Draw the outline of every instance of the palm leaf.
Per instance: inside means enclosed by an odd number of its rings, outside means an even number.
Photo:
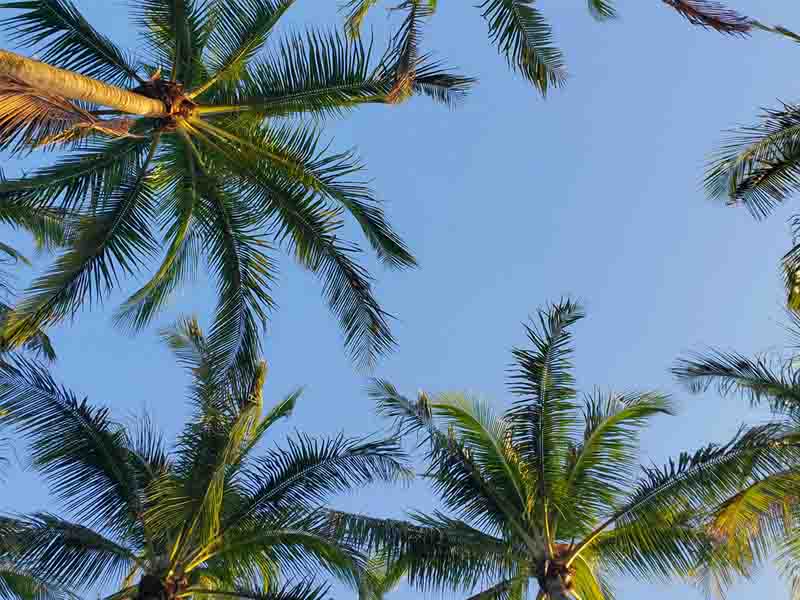
[[[752,21],[719,3],[712,0],[661,0],[666,4],[672,7],[692,24],[727,34],[736,35],[747,35],[753,27]]]
[[[615,18],[617,15],[616,10],[613,4],[610,0],[587,0],[587,6],[592,17],[599,21],[603,21]]]
[[[395,482],[409,479],[412,475],[395,440],[371,440],[351,439],[341,436],[328,440],[318,440],[301,435],[289,440],[289,448],[272,450],[240,472],[240,484],[246,492],[239,509],[227,519],[224,528],[229,529],[239,524],[266,517],[285,510],[301,508],[308,510],[321,506],[331,495],[352,490],[374,482]]]
[[[11,357],[0,368],[0,408],[8,413],[7,421],[21,431],[30,442],[33,462],[49,483],[51,491],[80,519],[91,527],[103,527],[122,537],[139,535],[139,518],[142,508],[141,488],[136,484],[141,483],[135,475],[131,461],[136,455],[130,447],[124,430],[108,420],[107,409],[96,409],[81,401],[70,391],[58,385],[47,371],[36,363],[22,357]]]
[[[652,417],[661,414],[674,414],[668,398],[656,393],[617,395],[598,394],[587,399],[583,412],[585,428],[582,440],[576,447],[575,456],[568,471],[565,496],[571,514],[564,525],[574,527],[579,523],[585,523],[604,514],[609,507],[618,505],[633,483],[634,469],[638,467],[638,433]]]
[[[134,20],[142,29],[148,48],[156,60],[157,65],[172,65],[171,81],[179,81],[191,88],[202,74],[202,54],[213,26],[209,12],[209,3],[204,0],[139,0],[131,3]]]
[[[0,21],[0,25],[8,32],[12,41],[19,46],[29,48],[40,55],[40,60],[65,69],[70,70],[117,85],[124,85],[134,81],[141,81],[131,61],[111,40],[94,29],[70,0],[16,0],[0,2],[0,9],[23,11]]]
[[[128,570],[137,559],[129,550],[93,530],[46,513],[37,513],[22,519],[5,519],[0,526],[7,530],[12,527],[15,542],[8,547],[6,553],[20,569],[55,585],[69,587],[107,584],[122,573]]]
[[[512,352],[515,362],[510,375],[510,390],[519,398],[507,413],[513,432],[513,441],[523,460],[535,470],[539,497],[559,505],[562,492],[563,470],[578,407],[574,400],[576,394],[571,360],[573,352],[570,327],[584,316],[583,308],[571,301],[567,300],[539,311],[538,324],[525,326],[532,349],[515,348]]]
[[[766,358],[751,359],[735,352],[727,352],[712,349],[705,353],[695,355],[679,360],[671,372],[693,392],[704,391],[713,385],[722,395],[742,394],[754,404],[767,402],[774,411],[796,411],[800,406],[800,389],[798,372],[790,364],[782,366]]]
[[[130,173],[120,188],[113,191],[95,219],[84,221],[70,250],[61,256],[52,269],[33,283],[27,296],[6,319],[1,337],[14,347],[32,337],[40,327],[50,325],[72,315],[87,297],[91,300],[99,300],[116,280],[119,271],[130,273],[137,269],[145,256],[153,252],[154,244],[148,230],[148,219],[153,203],[153,193],[147,181],[148,169],[158,144],[158,135],[151,143],[149,156]]]
[[[209,79],[190,94],[191,98],[198,96],[217,83],[238,83],[246,73],[246,67],[266,42],[271,31],[295,0],[224,0],[215,4],[215,24],[207,43],[209,50]]]
[[[566,77],[562,53],[552,43],[552,29],[535,6],[535,0],[484,0],[479,6],[489,26],[490,39],[505,56],[509,67],[518,72],[529,81],[544,95],[551,86],[558,87],[565,83]]]
[[[760,124],[735,131],[716,153],[708,165],[705,180],[705,189],[712,198],[726,199],[731,203],[742,203],[756,218],[764,217],[796,190],[800,181],[800,108],[786,104],[779,110],[765,110]]]

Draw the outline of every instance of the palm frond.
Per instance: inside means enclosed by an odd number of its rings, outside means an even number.
[[[214,5],[215,13],[214,26],[208,40],[209,57],[207,63],[209,71],[208,80],[190,94],[191,97],[199,96],[214,85],[221,83],[237,84],[246,73],[247,66],[265,44],[269,35],[279,20],[296,0],[223,0]]]
[[[661,0],[666,4],[674,9],[692,24],[708,29],[712,29],[721,33],[735,35],[746,36],[751,31],[753,24],[749,18],[740,15],[736,12],[713,0]]]
[[[231,528],[245,522],[255,521],[289,509],[311,510],[325,503],[331,495],[346,492],[376,482],[395,482],[409,479],[412,475],[396,440],[366,440],[346,438],[341,436],[327,440],[314,439],[302,434],[289,440],[289,447],[272,450],[242,471],[239,482],[245,491],[241,506],[224,524],[223,528]]]
[[[201,237],[197,229],[198,221],[197,215],[200,201],[194,158],[182,144],[173,149],[172,157],[160,157],[159,166],[163,168],[174,168],[176,173],[168,188],[161,193],[162,199],[159,211],[163,216],[165,232],[164,243],[167,247],[159,267],[147,283],[135,292],[115,311],[114,322],[117,326],[135,331],[139,331],[148,325],[166,304],[177,287],[195,278],[201,254]]]
[[[214,152],[219,162],[239,180],[239,189],[248,208],[259,207],[262,221],[266,218],[274,234],[288,249],[302,265],[318,275],[324,282],[323,291],[332,312],[337,316],[345,336],[345,346],[360,365],[368,367],[394,346],[394,340],[388,325],[388,317],[372,294],[371,279],[367,271],[352,259],[359,250],[357,246],[341,243],[336,236],[340,223],[337,211],[331,209],[315,195],[281,174],[251,167],[252,161],[235,145],[217,138],[213,140],[193,131],[203,142],[203,149]]]
[[[346,22],[345,26],[348,36],[352,38],[357,38],[360,34],[362,24],[368,13],[378,2],[378,0],[347,0],[340,9],[346,12]]]
[[[484,0],[479,6],[488,25],[491,40],[505,57],[509,67],[518,72],[529,81],[544,95],[552,87],[558,87],[565,83],[566,79],[563,56],[560,50],[553,45],[551,28],[535,5],[535,0]]]
[[[46,91],[33,88],[24,82],[2,74],[0,78],[0,150],[11,150],[13,154],[25,149],[30,149],[50,139],[57,138],[81,124],[89,125],[94,119],[90,114],[64,98]]]
[[[761,123],[732,132],[728,139],[713,156],[707,167],[704,185],[707,193],[714,199],[724,199],[733,204],[742,204],[757,218],[763,218],[800,187],[800,107],[785,103],[779,110],[767,109],[763,111]]]
[[[463,446],[455,436],[442,432],[433,419],[430,399],[423,393],[415,404],[398,393],[395,387],[386,381],[374,380],[369,390],[369,396],[377,403],[379,415],[394,420],[399,433],[405,435],[420,434],[420,444],[428,447],[426,456],[429,466],[425,474],[432,481],[434,489],[445,505],[464,519],[486,529],[492,534],[512,530],[522,538],[535,556],[541,552],[541,534],[533,524],[521,522],[523,518],[512,499],[506,498],[493,488],[489,480],[475,463],[468,449]]]
[[[68,238],[70,226],[70,215],[65,211],[55,208],[33,206],[22,199],[0,193],[0,223],[15,229],[23,230],[33,236],[37,249],[51,251],[63,246]],[[0,170],[0,186],[7,182]]]
[[[210,106],[199,106],[200,115],[209,115],[248,112],[266,116],[282,116],[301,113],[318,114],[322,116],[338,115],[363,103],[383,103],[395,84],[396,54],[391,46],[382,58],[373,66],[371,44],[366,44],[359,39],[349,40],[337,32],[311,31],[304,36],[296,35],[285,38],[268,57],[255,62],[248,71],[248,76],[234,89],[221,92]],[[423,57],[417,61],[417,83],[413,88],[415,93],[423,93],[438,101],[454,104],[464,96],[473,83],[472,79],[442,70],[441,65]]]
[[[273,589],[261,590],[236,587],[232,589],[212,590],[200,587],[187,589],[193,597],[213,599],[220,598],[232,598],[250,600],[324,600],[330,589],[327,584],[316,584],[312,580],[296,583],[289,582]]]
[[[131,60],[108,38],[94,29],[70,0],[15,0],[0,2],[0,9],[23,11],[0,21],[0,26],[7,32],[14,43],[38,53],[41,61],[116,85],[124,86],[132,81],[141,81]]]
[[[397,7],[406,10],[407,16],[392,41],[390,53],[395,54],[393,69],[392,67],[394,80],[392,88],[386,96],[386,102],[395,103],[401,102],[411,96],[414,90],[413,83],[416,77],[416,70],[421,60],[419,49],[419,44],[423,22],[433,14],[433,10],[428,6],[423,6],[421,2],[414,0],[406,0]]]
[[[602,515],[610,507],[618,505],[632,484],[635,469],[638,465],[638,435],[649,419],[660,414],[674,414],[670,401],[663,395],[651,392],[642,394],[606,395],[598,393],[587,399],[583,411],[585,427],[582,439],[577,446],[567,474],[565,498],[571,514],[566,523],[573,526],[579,522],[587,522]]]
[[[592,17],[599,21],[603,21],[615,18],[617,13],[612,1],[608,0],[587,0],[587,6]]]
[[[25,518],[15,519],[4,518],[0,525],[6,532],[4,538],[11,536],[13,540],[6,549],[6,554],[20,569],[57,586],[89,588],[95,585],[109,584],[129,569],[137,559],[129,550],[91,529],[47,513],[36,513]]]
[[[755,404],[766,402],[773,410],[793,412],[800,408],[800,375],[790,364],[782,365],[765,358],[750,359],[738,353],[712,349],[704,353],[691,355],[687,358],[680,359],[672,370],[673,374],[693,392],[702,392],[713,386],[723,395],[740,394]]]
[[[373,554],[379,554],[391,562],[401,562],[407,566],[406,575],[407,582],[414,588],[424,591],[443,588],[463,592],[480,585],[490,585],[513,574],[513,561],[507,557],[507,548],[502,542],[468,526],[464,523],[435,516],[427,519],[421,514],[422,521],[401,521],[389,519],[380,519],[357,514],[332,511],[329,514],[330,526],[335,537]]]
[[[5,600],[78,600],[78,596],[59,586],[51,584],[35,576],[16,568],[11,564],[0,563],[0,599]]]
[[[29,441],[34,463],[48,482],[51,490],[70,511],[90,527],[102,527],[123,538],[138,534],[139,515],[142,509],[142,491],[130,461],[141,462],[129,445],[124,429],[109,420],[107,409],[97,409],[78,399],[74,393],[57,384],[47,370],[35,362],[20,356],[8,358],[0,367],[0,408],[7,413],[6,421],[21,431]]]
[[[529,466],[537,471],[536,478],[540,499],[548,498],[557,505],[560,499],[559,482],[563,480],[563,471],[578,408],[575,399],[575,380],[572,371],[572,343],[571,326],[584,317],[583,308],[568,299],[539,311],[537,323],[524,326],[533,349],[515,348],[512,352],[515,362],[511,369],[509,387],[514,394],[520,397],[507,413],[513,434],[513,443]]]
[[[530,498],[528,486],[530,482],[518,457],[508,444],[508,439],[513,434],[507,423],[495,415],[488,403],[466,397],[461,394],[447,393],[433,398],[429,405],[432,414],[440,418],[449,431],[453,431],[471,459],[478,466],[492,488],[518,510],[520,514],[525,512]]]
[[[191,88],[202,74],[202,54],[213,26],[209,13],[210,3],[205,0],[139,0],[130,3],[134,20],[142,29],[149,50],[155,60],[156,66],[172,66],[171,79]]]
[[[277,171],[286,181],[295,180],[333,204],[346,210],[356,220],[365,236],[381,261],[391,267],[399,268],[416,266],[416,262],[403,241],[388,223],[379,202],[370,188],[363,182],[353,177],[364,170],[354,151],[332,153],[328,151],[328,145],[321,142],[320,133],[313,128],[286,126],[275,128],[264,125],[245,127],[228,126],[224,130],[207,124],[206,129],[217,136],[219,143],[224,143],[233,151],[229,143],[233,142],[240,151],[238,158],[244,163],[252,155],[249,161],[252,169],[264,172]]]
[[[202,201],[197,215],[203,226],[204,251],[210,268],[216,274],[219,299],[211,332],[209,350],[215,371],[223,374],[236,364],[257,365],[260,353],[259,328],[265,324],[268,312],[274,304],[270,296],[270,284],[276,270],[266,253],[271,247],[254,225],[249,208],[244,204],[243,199],[226,187],[203,162],[202,157],[187,136],[187,144],[191,145],[198,189]]]
[[[686,514],[702,514],[704,507],[718,505],[732,497],[753,482],[783,473],[797,462],[798,455],[792,434],[782,423],[771,423],[744,430],[724,445],[711,444],[693,453],[684,453],[661,468],[646,468],[628,500],[608,521],[623,530],[626,525],[632,525],[627,535],[646,535],[650,521],[669,519]]]
[[[60,257],[52,269],[32,283],[27,295],[6,319],[0,336],[13,346],[19,345],[36,333],[39,329],[60,321],[72,315],[87,297],[92,301],[98,301],[115,282],[120,272],[131,273],[139,267],[143,259],[155,249],[149,230],[149,218],[153,205],[153,191],[148,183],[148,169],[158,144],[157,135],[152,141],[148,157],[128,173],[120,188],[113,190],[94,218],[85,220],[80,224],[77,236],[70,249]]]

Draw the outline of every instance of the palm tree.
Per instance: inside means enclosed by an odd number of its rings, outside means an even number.
[[[490,41],[504,57],[510,69],[524,77],[544,96],[551,87],[560,87],[567,81],[567,75],[563,53],[554,43],[551,27],[534,0],[483,0],[475,5],[486,22]],[[712,0],[660,0],[671,7],[693,24],[727,34],[744,36],[760,24]],[[378,4],[380,0],[340,0],[341,9],[346,13],[346,31],[351,37],[356,38],[369,11]],[[407,20],[414,23],[418,34],[423,20],[434,14],[438,0],[403,0],[392,9],[407,11]],[[613,0],[588,0],[588,11],[593,18],[599,21],[606,21],[617,17],[617,12]]]
[[[257,361],[259,329],[273,305],[270,289],[276,270],[270,254],[279,246],[323,279],[326,298],[344,331],[346,345],[356,359],[368,363],[394,345],[386,315],[373,295],[368,272],[354,260],[360,246],[341,239],[344,216],[351,215],[382,262],[396,269],[415,265],[414,258],[388,222],[371,189],[359,177],[361,163],[352,151],[332,152],[317,128],[295,117],[340,115],[362,104],[395,102],[397,47],[374,61],[371,46],[316,30],[273,42],[274,30],[295,0],[140,0],[130,3],[146,49],[144,61],[136,61],[87,22],[70,0],[0,1],[0,7],[18,11],[2,22],[17,45],[40,52],[41,62],[0,50],[0,147],[19,152],[41,147],[67,148],[66,156],[30,175],[0,184],[0,197],[42,209],[54,207],[76,215],[77,227],[68,247],[48,272],[36,280],[8,318],[1,336],[14,347],[38,331],[73,315],[81,305],[101,300],[121,277],[138,272],[163,248],[162,262],[151,279],[123,304],[114,317],[117,323],[137,331],[149,323],[177,286],[195,274],[201,256],[216,282],[218,296],[212,353],[224,369],[240,356]],[[415,60],[412,92],[452,104],[464,95],[472,80],[442,71],[435,62]]]
[[[258,600],[314,600],[323,596],[325,587],[314,584],[310,577],[321,569],[356,585],[367,562],[345,544],[338,543],[326,533],[324,513],[320,509],[329,496],[376,481],[392,482],[409,476],[396,439],[316,439],[297,433],[284,448],[257,450],[275,423],[289,416],[300,394],[294,392],[265,412],[261,404],[266,364],[239,365],[225,373],[215,372],[209,353],[213,342],[204,337],[195,321],[185,320],[163,336],[192,378],[188,398],[194,413],[169,452],[150,420],[143,417],[130,428],[112,420],[107,409],[93,406],[59,384],[36,363],[17,356],[0,368],[0,408],[8,411],[10,422],[29,439],[34,463],[71,518],[44,512],[3,520],[7,549],[0,559],[55,585],[77,590],[114,589],[110,598],[145,600],[185,598],[234,597]]]
[[[744,566],[750,569],[771,558],[775,558],[782,573],[789,581],[795,595],[800,593],[800,469],[795,465],[754,481],[746,488],[726,501],[711,515],[710,524],[716,533],[716,540],[722,552],[738,554]],[[680,359],[672,370],[675,376],[693,392],[698,393],[713,387],[724,397],[737,397],[748,401],[753,406],[767,406],[776,419],[784,420],[795,433],[795,437],[800,436],[800,368],[797,345],[800,340],[800,318],[791,315],[792,325],[788,329],[794,340],[789,352],[763,354],[752,358],[738,352],[712,348]]]
[[[532,586],[540,600],[601,600],[612,598],[611,575],[627,574],[643,580],[691,576],[713,556],[713,566],[722,573],[735,573],[737,563],[713,552],[713,532],[705,527],[704,515],[718,500],[731,497],[758,474],[772,474],[797,456],[794,447],[786,444],[785,428],[772,424],[750,429],[723,446],[711,445],[637,474],[638,432],[655,416],[673,414],[670,399],[656,392],[618,394],[594,392],[578,402],[573,373],[571,327],[584,316],[581,307],[568,300],[539,311],[539,322],[526,328],[532,348],[515,348],[509,388],[518,398],[500,418],[487,403],[458,394],[420,395],[417,401],[406,399],[388,382],[376,381],[371,392],[384,416],[394,419],[400,431],[427,447],[428,477],[447,512],[414,513],[408,522],[340,512],[331,513],[331,530],[343,541],[386,556],[389,561],[407,561],[407,580],[419,589],[442,588],[473,592],[471,600],[523,599]]]

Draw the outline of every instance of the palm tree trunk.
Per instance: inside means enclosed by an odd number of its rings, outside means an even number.
[[[167,109],[162,102],[70,71],[54,67],[4,50],[0,50],[0,77],[7,76],[24,82],[32,87],[73,100],[80,100],[116,109],[129,114],[144,115],[163,114]]]

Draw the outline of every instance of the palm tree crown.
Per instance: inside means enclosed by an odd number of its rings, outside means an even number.
[[[401,564],[407,561],[407,578],[412,585],[475,592],[472,599],[523,599],[533,583],[539,598],[597,600],[612,598],[611,575],[624,573],[642,579],[692,576],[710,562],[719,572],[734,573],[738,564],[714,551],[714,537],[704,516],[720,502],[734,495],[755,476],[775,473],[782,459],[791,460],[795,452],[787,446],[774,453],[770,450],[787,432],[776,424],[748,430],[724,446],[709,446],[638,474],[637,445],[639,432],[653,416],[673,413],[670,401],[659,393],[593,394],[577,402],[572,371],[571,327],[584,315],[579,306],[567,300],[540,313],[539,324],[526,328],[533,349],[515,348],[509,388],[519,399],[499,418],[487,404],[455,393],[432,397],[422,394],[416,402],[404,398],[389,383],[376,381],[372,393],[385,415],[396,420],[401,433],[412,434],[427,448],[427,475],[448,513],[414,514],[410,521],[393,521],[340,512],[331,513],[331,528],[342,539]]]
[[[396,481],[409,475],[396,441],[389,439],[316,439],[296,434],[285,448],[258,449],[275,423],[291,414],[300,392],[292,393],[269,410],[262,410],[265,364],[241,365],[223,374],[215,371],[208,354],[211,341],[205,339],[194,321],[183,321],[163,335],[192,377],[189,396],[194,413],[169,452],[162,438],[147,417],[127,428],[112,420],[107,409],[94,407],[54,381],[43,368],[19,355],[0,367],[0,409],[8,412],[8,420],[30,440],[34,463],[73,519],[41,512],[0,522],[0,562],[50,585],[82,591],[113,589],[113,600],[222,597],[285,600],[320,598],[325,589],[310,583],[310,577],[320,568],[356,586],[367,563],[358,553],[328,536],[322,506],[329,496],[375,481]]]
[[[357,176],[362,166],[353,152],[331,152],[316,128],[286,117],[340,114],[360,104],[395,102],[411,94],[422,94],[449,104],[460,99],[471,80],[444,72],[427,58],[412,58],[414,77],[399,83],[398,46],[373,61],[371,46],[316,30],[274,41],[274,29],[295,0],[138,0],[130,4],[145,45],[145,59],[137,62],[89,24],[69,0],[26,0],[0,3],[0,7],[18,11],[2,22],[16,44],[39,51],[43,64],[0,50],[0,143],[14,152],[42,146],[68,148],[66,156],[26,177],[0,184],[1,201],[69,212],[75,227],[67,249],[48,272],[36,280],[7,320],[1,337],[17,346],[37,330],[71,316],[83,302],[99,301],[121,277],[138,271],[164,247],[162,261],[152,278],[123,304],[114,317],[118,324],[137,330],[150,322],[174,289],[196,272],[198,259],[203,257],[216,283],[218,299],[211,352],[224,368],[241,356],[258,360],[258,329],[273,304],[269,289],[276,271],[270,255],[274,247],[282,247],[323,279],[325,296],[344,329],[346,344],[357,360],[368,363],[394,344],[386,316],[373,295],[368,274],[355,260],[359,245],[342,240],[340,231],[347,213],[354,219],[381,260],[392,268],[414,266],[414,258],[388,223],[370,188]]]

